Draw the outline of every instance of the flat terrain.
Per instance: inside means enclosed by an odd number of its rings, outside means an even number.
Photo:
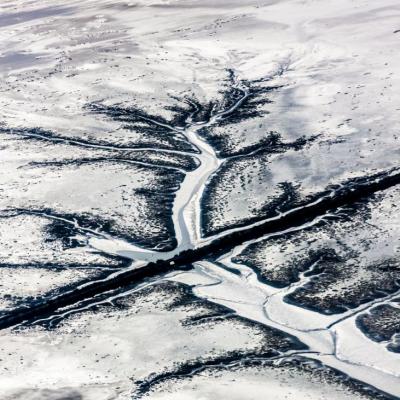
[[[255,1],[111,0],[55,1],[3,0],[0,7],[0,399],[13,400],[238,399],[317,400],[400,399],[400,73],[400,6],[396,0],[277,0]]]

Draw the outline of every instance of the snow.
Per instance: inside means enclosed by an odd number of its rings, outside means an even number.
[[[400,7],[397,0],[299,0],[159,1],[89,0],[51,1],[7,0],[0,4],[0,87],[1,127],[5,129],[39,128],[54,132],[60,140],[34,140],[15,134],[1,132],[0,211],[18,208],[50,208],[58,213],[85,214],[114,222],[114,233],[79,227],[81,246],[78,250],[62,249],[60,242],[49,244],[42,237],[43,228],[51,216],[21,217],[11,230],[0,223],[1,262],[25,264],[24,274],[2,270],[1,283],[18,296],[41,294],[74,281],[81,272],[44,273],[28,266],[29,262],[75,262],[107,264],[96,251],[132,258],[131,268],[156,259],[166,259],[181,251],[211,241],[201,236],[201,217],[210,212],[213,228],[234,231],[237,224],[263,217],[261,208],[281,195],[281,182],[292,182],[302,198],[319,193],[329,185],[398,166],[400,96],[398,39]],[[257,335],[232,336],[232,325],[219,324],[212,330],[186,332],[180,324],[187,311],[155,310],[147,303],[127,311],[93,312],[82,310],[53,332],[39,328],[0,332],[2,359],[2,394],[12,399],[37,397],[126,399],[133,392],[132,376],[146,376],[180,361],[212,353],[215,346],[219,352],[258,345]],[[296,287],[280,290],[259,281],[251,267],[234,263],[231,258],[243,251],[242,245],[220,259],[222,265],[204,261],[197,262],[194,271],[168,277],[192,285],[196,296],[229,307],[238,315],[296,336],[312,350],[306,356],[399,397],[398,356],[359,333],[350,311],[344,321],[285,303],[283,296]],[[93,103],[139,107],[152,115],[172,120],[171,106],[181,105],[185,95],[204,103],[221,100],[221,93],[226,87],[228,68],[235,71],[236,84],[264,78],[279,89],[269,92],[264,117],[242,122],[229,129],[217,125],[224,111],[199,124],[164,126],[171,137],[146,139],[138,129],[130,129],[120,122],[90,112],[86,106]],[[213,377],[200,376],[178,388],[178,393],[152,393],[152,398],[210,398],[210,382],[215,383],[215,393],[230,398],[256,398],[266,389],[276,399],[360,398],[326,382],[309,382],[303,375],[267,371],[228,371],[216,382]],[[227,137],[234,151],[259,142],[269,131],[278,132],[285,143],[317,135],[316,139],[300,150],[291,150],[262,159],[236,161],[218,186],[209,211],[202,208],[202,195],[224,164],[215,149],[200,136],[201,127]],[[161,159],[154,156],[135,164],[122,164],[113,160],[73,165],[73,160],[110,156],[110,151],[133,151],[138,145],[164,154],[189,155],[177,145],[183,141],[198,146],[198,168],[183,176],[184,168],[161,170],[155,166]],[[386,229],[362,255],[373,262],[390,254],[398,255],[398,224],[390,201],[372,212],[371,225],[380,220]],[[154,192],[170,194],[171,219],[153,219],[161,204]],[[175,250],[164,251],[166,233],[172,224],[179,244]],[[273,263],[286,262],[276,249],[258,256],[270,256]],[[150,201],[139,194],[150,188],[155,189]],[[166,301],[167,294],[150,299],[154,304]],[[350,245],[361,240],[362,233],[348,238]],[[142,245],[150,237],[156,240],[156,245]],[[62,161],[62,168],[47,164],[54,161]],[[121,238],[123,232],[135,240]],[[302,274],[300,285],[309,279]],[[294,245],[290,252],[302,251]],[[353,281],[366,277],[352,276]]]

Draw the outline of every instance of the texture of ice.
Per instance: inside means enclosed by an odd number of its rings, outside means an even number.
[[[349,180],[378,174],[393,178],[400,158],[399,0],[228,0],[224,1],[198,0],[3,0],[0,5],[0,322],[4,328],[0,330],[0,397],[10,400],[120,400],[145,397],[157,399],[351,399],[387,400],[400,397],[398,340],[399,190],[393,187],[370,198],[310,219],[235,247],[229,244],[194,260],[192,270],[174,271],[173,257],[187,250],[186,255],[248,225],[329,195],[331,188],[350,188]],[[156,260],[167,260],[170,274],[149,278],[134,284],[127,280],[109,289],[113,279]],[[95,296],[83,296],[89,283],[98,289]],[[49,309],[60,297],[69,301]]]

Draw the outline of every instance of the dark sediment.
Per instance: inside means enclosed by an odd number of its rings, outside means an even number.
[[[12,326],[27,320],[33,320],[50,314],[56,310],[108,291],[112,290],[178,269],[189,269],[192,262],[207,258],[216,258],[238,245],[266,234],[277,234],[283,230],[296,227],[311,221],[315,218],[335,209],[364,200],[378,192],[389,188],[400,183],[400,172],[390,172],[356,179],[339,188],[334,192],[327,194],[318,201],[306,205],[276,219],[263,222],[256,226],[246,228],[240,231],[233,232],[213,241],[209,244],[199,248],[185,251],[168,260],[150,263],[143,267],[133,270],[123,272],[116,276],[105,281],[91,283],[84,287],[64,294],[45,302],[40,302],[30,309],[23,308],[15,310],[9,315],[0,318],[0,330]]]
[[[387,345],[387,349],[393,352],[400,353],[400,310],[399,306],[394,307],[392,304],[383,304],[372,308],[366,313],[364,313],[357,317],[356,323],[366,336],[377,342],[389,342]],[[400,303],[400,297],[396,301]]]
[[[256,368],[262,370],[280,370],[297,375],[303,372],[307,378],[311,380],[316,380],[321,382],[340,385],[343,389],[350,393],[363,396],[363,398],[373,400],[398,400],[394,396],[379,390],[360,381],[354,379],[336,369],[325,366],[321,362],[294,355],[279,357],[275,360],[273,355],[269,353],[244,353],[234,352],[211,360],[195,360],[178,366],[175,370],[167,371],[164,373],[153,375],[144,380],[136,382],[137,386],[133,398],[139,399],[159,389],[163,390],[163,385],[174,382],[186,380],[190,380],[194,377],[205,372],[211,373],[215,373],[226,370],[233,371],[244,371],[249,368]]]

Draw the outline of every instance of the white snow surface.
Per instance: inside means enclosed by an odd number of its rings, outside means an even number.
[[[276,195],[276,184],[286,179],[302,184],[307,195],[341,180],[397,166],[400,153],[399,139],[400,87],[399,77],[400,3],[396,0],[274,0],[260,1],[106,0],[6,0],[0,4],[0,92],[1,126],[15,128],[43,128],[77,140],[101,139],[112,145],[131,146],[141,140],[138,134],[109,119],[96,117],[84,107],[91,102],[126,105],[137,104],[151,113],[169,118],[173,114],[165,107],[177,104],[173,97],[191,93],[204,102],[217,98],[228,69],[234,70],[238,87],[243,80],[271,78],[271,83],[283,87],[273,95],[265,125],[288,141],[309,134],[321,135],[309,150],[276,155],[269,164],[268,194]],[[186,351],[191,357],[214,351],[213,347],[246,346],[257,339],[238,336],[235,343],[223,339],[232,327],[220,326],[198,336],[208,344],[196,346],[196,337],[184,333],[171,312],[135,310],[124,319],[116,315],[77,314],[73,325],[55,333],[32,329],[25,332],[2,331],[0,335],[3,368],[0,388],[8,398],[32,398],[32,390],[80,388],[85,398],[128,399],[131,392],[131,369],[149,372],[158,367],[159,359],[182,360]],[[283,303],[277,289],[261,283],[248,266],[232,264],[231,257],[242,250],[241,246],[219,260],[223,265],[241,270],[239,276],[213,263],[199,260],[194,271],[169,278],[194,285],[194,294],[228,307],[241,316],[294,335],[310,347],[307,357],[316,359],[357,379],[400,398],[400,357],[366,338],[356,329],[351,311],[342,321]],[[154,232],[160,228],[141,218],[147,211],[138,198],[123,199],[126,189],[145,189],[153,182],[152,170],[142,166],[121,167],[113,163],[93,169],[85,165],[61,171],[23,168],[32,161],[43,158],[46,146],[27,144],[25,151],[1,151],[0,204],[3,209],[51,204],[57,210],[117,214],[122,222],[139,230]],[[181,134],[198,148],[199,168],[187,174],[175,195],[172,219],[179,246],[169,253],[146,250],[120,239],[86,233],[89,246],[109,254],[124,255],[139,263],[169,256],[212,240],[201,237],[200,216],[201,196],[210,178],[224,161],[200,136],[198,130],[216,124],[219,114],[200,124],[189,123],[188,127],[168,126],[173,134]],[[304,383],[302,376],[288,378],[291,384],[282,391],[282,378],[261,371],[262,379],[248,371],[230,388],[221,389],[231,377],[219,377],[216,392],[231,398],[234,388],[248,398],[258,398],[250,391],[267,387],[277,399],[359,398],[355,394],[339,393],[329,384]],[[234,188],[219,216],[221,224],[251,217],[265,192],[255,184],[247,186],[258,196],[250,201]],[[210,379],[197,376],[188,395],[186,386],[177,394],[154,394],[154,398],[213,399],[206,384]],[[29,241],[17,231],[6,237],[17,242],[39,259],[43,256],[33,249],[38,227],[28,229]],[[234,136],[232,142],[238,147],[253,143],[261,133]],[[26,258],[6,243],[0,259]],[[61,151],[66,158],[74,158],[75,147]],[[38,399],[44,399],[50,392],[37,392]],[[97,257],[86,248],[84,257]],[[31,294],[30,288],[24,288],[23,295]],[[252,390],[244,389],[251,381]],[[262,170],[254,168],[255,177]],[[273,310],[269,315],[267,301]]]

